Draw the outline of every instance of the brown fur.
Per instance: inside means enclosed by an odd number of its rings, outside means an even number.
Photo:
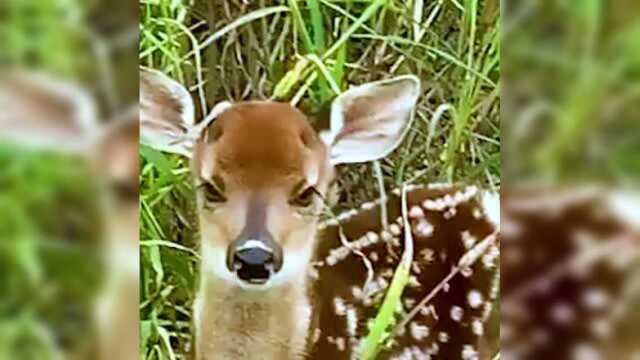
[[[201,181],[208,181],[214,173],[224,181],[226,201],[210,211],[202,208],[202,197],[199,202],[203,249],[226,249],[248,224],[258,220],[252,219],[247,207],[257,198],[264,206],[264,225],[284,250],[285,262],[292,260],[286,256],[311,256],[317,219],[313,216],[301,216],[288,201],[303,179],[324,192],[332,175],[327,160],[327,150],[308,123],[306,117],[296,109],[285,103],[250,102],[235,105],[224,113],[205,131],[195,147],[192,165],[195,177]],[[307,301],[305,272],[301,271],[285,283],[265,291],[246,291],[211,272],[210,267],[219,260],[210,259],[203,254],[202,277],[196,310],[197,344],[197,359],[300,359],[305,350],[309,308]]]
[[[221,115],[210,127],[196,147],[194,164],[198,173],[201,162],[211,160],[215,163],[216,173],[221,174],[231,182],[238,182],[240,186],[258,188],[283,185],[290,182],[292,177],[302,177],[306,167],[323,163],[326,156],[326,150],[302,113],[285,103],[265,102],[249,102],[236,105]],[[327,172],[323,167],[322,172]],[[215,154],[215,158],[209,157]]]

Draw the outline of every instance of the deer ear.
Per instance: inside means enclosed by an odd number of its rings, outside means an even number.
[[[92,141],[98,130],[96,108],[92,96],[84,89],[69,82],[51,76],[47,74],[23,70],[0,72],[0,131],[0,140],[46,150],[54,150],[60,152],[81,153],[85,151]]]
[[[96,169],[103,179],[110,183],[115,183],[122,184],[131,183],[136,184],[138,180],[139,164],[139,116],[140,112],[137,104],[131,106],[123,112],[116,115],[106,123],[106,124],[101,130],[98,138],[94,145],[93,155],[95,158]]]
[[[180,154],[190,158],[192,157],[193,146],[204,130],[216,117],[230,107],[231,103],[224,101],[217,104],[202,122],[195,124],[194,119],[194,105],[190,94],[184,87],[159,71],[143,68],[140,72],[140,113],[141,143],[161,151]]]
[[[387,80],[365,84],[351,89],[340,95],[332,104],[331,117],[331,128],[329,132],[321,133],[321,137],[330,148],[331,160],[332,164],[365,162],[379,159],[386,156],[398,146],[409,127],[413,118],[413,113],[420,91],[420,83],[417,77],[410,75]]]
[[[140,69],[140,113],[141,143],[157,150],[179,154],[190,157],[193,144],[194,112],[194,105],[190,94],[184,87],[159,71],[148,69]]]

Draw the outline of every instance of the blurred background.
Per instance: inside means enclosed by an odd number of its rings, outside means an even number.
[[[109,135],[98,141],[100,129],[119,123],[128,106],[137,102],[137,5],[129,1],[75,0],[0,0],[0,182],[0,359],[96,359],[97,301],[105,290],[111,261],[105,256],[109,221],[105,209],[111,205],[95,164],[100,160],[96,155],[97,143],[106,144]]]
[[[547,1],[511,1],[502,1],[502,26],[504,79],[501,90],[502,154],[503,185],[501,203],[502,236],[501,255],[501,357],[507,359],[636,359],[640,357],[638,320],[640,315],[640,199],[639,192],[640,162],[640,3],[636,1],[565,0]]]

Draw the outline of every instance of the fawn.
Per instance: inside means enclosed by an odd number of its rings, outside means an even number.
[[[501,253],[501,358],[508,359],[635,359],[640,352],[638,341],[637,324],[640,314],[637,310],[640,293],[638,278],[640,263],[640,197],[633,191],[581,185],[573,188],[529,184],[509,187],[502,195],[502,217],[503,233]]]
[[[331,130],[317,134],[300,111],[286,103],[255,101],[217,104],[204,121],[195,124],[193,101],[185,88],[162,73],[143,69],[140,77],[141,142],[156,149],[189,157],[195,183],[201,234],[201,279],[194,308],[196,359],[358,359],[360,341],[367,332],[367,320],[373,316],[403,251],[402,228],[409,226],[415,238],[415,253],[410,281],[401,311],[414,312],[397,330],[390,346],[384,349],[379,358],[427,359],[431,357],[471,359],[492,356],[497,348],[488,340],[497,330],[485,328],[497,291],[499,219],[498,198],[473,187],[461,188],[447,185],[410,188],[406,197],[410,223],[402,222],[400,196],[394,192],[385,202],[370,203],[325,222],[318,222],[323,198],[334,175],[335,165],[378,160],[395,150],[410,126],[421,88],[417,77],[405,76],[358,86],[340,95],[331,106]],[[429,303],[420,301],[449,274]],[[386,230],[379,220],[383,206],[391,222]]]
[[[87,90],[76,85],[42,73],[21,70],[0,73],[0,93],[5,101],[0,119],[0,139],[38,149],[66,153],[87,162],[100,183],[102,197],[99,201],[103,211],[102,216],[106,231],[105,242],[101,247],[106,265],[104,283],[96,302],[93,317],[98,333],[88,350],[80,350],[80,354],[65,354],[72,358],[111,359],[138,359],[138,300],[139,254],[138,233],[138,165],[139,109],[134,106],[100,125],[94,100]]]

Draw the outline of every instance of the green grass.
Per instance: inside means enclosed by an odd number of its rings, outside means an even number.
[[[102,280],[99,228],[99,209],[94,201],[96,190],[86,163],[72,157],[29,151],[14,146],[0,145],[0,187],[0,279],[3,295],[0,299],[0,359],[54,359],[63,354],[84,352],[94,333],[92,321],[93,300]]]
[[[423,88],[414,124],[402,146],[389,157],[379,162],[379,172],[370,164],[340,167],[336,195],[332,201],[332,211],[347,209],[379,196],[377,177],[387,189],[406,183],[423,183],[449,181],[474,183],[493,188],[500,187],[500,124],[499,119],[500,47],[498,1],[467,1],[319,0],[254,1],[248,4],[232,1],[186,1],[144,0],[140,3],[140,61],[142,65],[161,70],[191,89],[200,118],[221,100],[273,99],[290,102],[305,111],[315,126],[327,123],[330,101],[350,85],[411,73],[421,77]],[[194,216],[193,194],[187,160],[143,148],[141,182],[141,246],[142,266],[141,281],[142,359],[182,358],[192,346],[191,308],[198,276],[198,231]],[[393,318],[383,312],[376,326],[384,331]],[[368,350],[374,352],[379,343],[375,340]]]

